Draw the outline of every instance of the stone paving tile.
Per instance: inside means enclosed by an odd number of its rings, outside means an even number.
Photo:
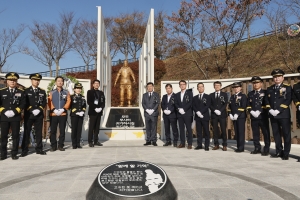
[[[229,200],[227,199],[234,200],[247,200],[247,199],[242,193],[238,192],[232,188],[228,188],[196,188],[195,190],[198,194],[200,196],[204,199],[207,200]]]

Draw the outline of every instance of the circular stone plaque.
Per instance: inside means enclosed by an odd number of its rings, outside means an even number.
[[[102,169],[86,195],[87,199],[93,199],[97,198],[104,199],[153,199],[157,196],[160,199],[177,199],[177,193],[174,187],[168,178],[164,170],[158,166],[154,164],[148,162],[140,161],[123,161],[111,164]]]

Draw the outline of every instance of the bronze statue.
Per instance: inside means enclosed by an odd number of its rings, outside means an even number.
[[[120,76],[120,103],[119,107],[124,107],[124,99],[125,101],[124,94],[126,90],[127,94],[128,107],[131,107],[132,91],[132,84],[130,76],[133,80],[133,84],[135,84],[135,79],[134,74],[132,70],[128,65],[128,61],[126,60],[125,59],[124,64],[119,71],[115,80],[114,87],[116,87],[117,82]]]

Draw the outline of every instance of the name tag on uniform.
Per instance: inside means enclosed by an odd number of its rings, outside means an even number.
[[[94,102],[95,105],[98,105],[98,99],[95,99]]]

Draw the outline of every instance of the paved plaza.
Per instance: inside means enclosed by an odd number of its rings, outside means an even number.
[[[66,151],[47,152],[46,157],[33,153],[16,161],[9,158],[0,162],[0,200],[83,200],[89,188],[102,168],[107,165],[121,160],[141,160],[150,162],[161,166],[166,172],[176,189],[180,200],[189,200],[228,199],[232,200],[269,199],[273,200],[286,199],[300,199],[300,162],[297,162],[300,155],[300,145],[292,145],[290,160],[283,161],[279,158],[264,157],[260,155],[251,155],[250,152],[253,148],[251,143],[246,145],[246,151],[242,153],[233,153],[236,145],[234,141],[229,141],[227,153],[220,150],[213,151],[178,149],[170,146],[163,147],[163,141],[158,141],[158,147],[151,146],[143,147],[144,141],[105,141],[103,147],[97,147],[91,148],[86,145],[81,149],[70,149],[70,143],[66,143]],[[274,142],[271,147],[274,152]],[[196,146],[196,139],[193,144]]]

